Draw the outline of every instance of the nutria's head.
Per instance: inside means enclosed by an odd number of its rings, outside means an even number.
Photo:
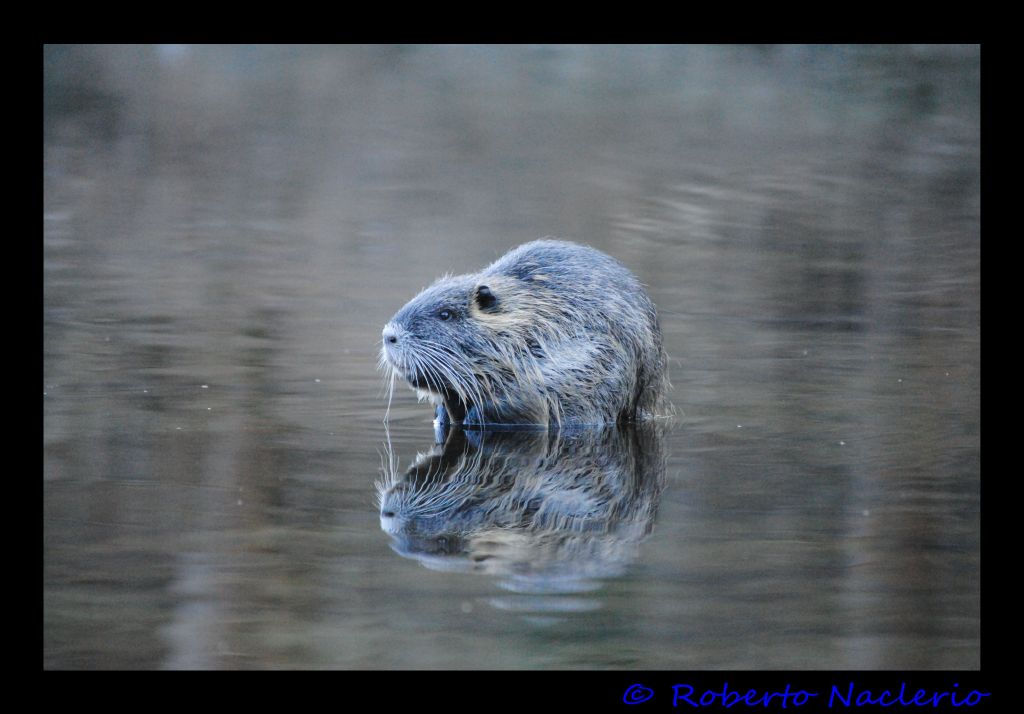
[[[541,322],[530,308],[537,305],[537,295],[526,296],[527,289],[520,281],[506,276],[463,275],[441,279],[412,299],[383,327],[381,365],[403,378],[423,396],[427,396],[434,404],[443,404],[452,420],[461,421],[473,407],[499,407],[508,402],[506,383],[527,384],[537,379],[535,361],[542,356],[542,336],[537,335]]]

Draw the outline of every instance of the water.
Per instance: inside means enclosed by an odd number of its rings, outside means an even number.
[[[980,53],[977,47],[98,47],[44,49],[43,666],[49,668],[975,669],[980,663]],[[625,500],[627,515],[548,521],[533,530],[477,520],[466,540],[413,536],[378,513],[378,493],[434,448],[430,409],[401,387],[390,402],[376,363],[381,327],[397,308],[440,274],[476,270],[515,245],[545,235],[576,239],[616,255],[651,288],[670,353],[676,419],[640,448],[599,442],[580,446]],[[543,488],[545,503],[571,503],[549,466],[587,473],[561,445],[498,441],[473,454],[516,459],[520,488]],[[548,467],[531,466],[537,453],[554,456]]]

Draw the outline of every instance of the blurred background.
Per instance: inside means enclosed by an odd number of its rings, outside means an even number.
[[[43,53],[43,447],[43,664],[45,668],[975,669],[980,664],[980,49],[975,46],[163,46],[45,46]],[[577,240],[616,255],[650,287],[665,333],[677,412],[667,439],[666,482],[652,530],[623,569],[570,598],[514,593],[507,581],[483,573],[438,571],[395,552],[378,516],[375,487],[390,452],[405,466],[432,444],[431,410],[400,385],[391,401],[376,365],[381,327],[409,298],[441,274],[476,271],[514,246],[543,235]]]

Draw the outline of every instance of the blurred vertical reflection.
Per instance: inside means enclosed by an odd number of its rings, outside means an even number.
[[[456,572],[480,572],[499,578],[499,586],[521,597],[498,599],[498,606],[525,612],[545,614],[600,607],[600,600],[571,597],[600,588],[602,579],[620,576],[639,555],[639,544],[651,533],[665,476],[664,425],[652,423],[614,428],[553,431],[450,431],[444,444],[435,445],[427,454],[420,454],[404,474],[390,472],[378,488],[382,529],[391,537],[394,550],[433,569]]]

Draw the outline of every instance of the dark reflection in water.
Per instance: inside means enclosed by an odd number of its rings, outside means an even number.
[[[975,46],[469,46],[198,46],[52,46],[43,51],[43,663],[47,668],[730,668],[928,669],[980,666],[980,49]],[[382,533],[374,488],[385,412],[394,453],[404,460],[431,440],[431,410],[403,388],[389,401],[376,362],[384,322],[439,275],[477,270],[519,244],[547,234],[589,244],[618,258],[648,286],[663,328],[677,417],[665,435],[664,489],[638,476],[641,460],[662,458],[632,442],[585,447],[615,503],[631,507],[605,540],[548,525],[496,527],[476,508],[462,514],[491,539],[452,540],[467,553],[425,554],[433,539],[397,533],[400,558]],[[553,511],[572,513],[572,501],[547,469],[580,468],[569,439],[513,447],[499,438],[454,453],[485,476],[539,451],[559,461],[521,464],[515,488],[543,488]],[[545,619],[536,612],[560,596],[588,606]],[[556,570],[573,589],[590,581],[595,591],[553,595]],[[427,563],[493,569],[494,576],[421,567]],[[546,589],[535,602],[497,588]],[[657,501],[654,528],[640,514]]]
[[[596,601],[536,596],[588,592],[600,587],[600,579],[619,576],[638,555],[639,544],[652,530],[664,479],[666,457],[661,425],[649,424],[608,429],[552,431],[450,431],[445,442],[420,455],[404,474],[390,473],[380,489],[381,528],[392,537],[395,550],[433,569],[460,572],[477,572],[499,577],[500,587],[532,596],[526,601],[498,601],[521,611],[553,612],[600,606]]]

